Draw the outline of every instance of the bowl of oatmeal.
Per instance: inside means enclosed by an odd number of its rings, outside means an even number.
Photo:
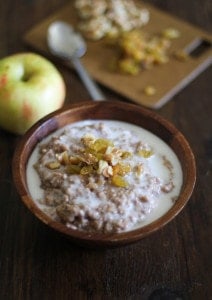
[[[15,151],[13,162],[13,172],[15,184],[24,204],[30,209],[35,216],[50,227],[77,242],[87,245],[116,246],[137,241],[161,228],[173,219],[183,208],[191,196],[194,187],[196,175],[195,160],[191,149],[185,137],[169,122],[156,113],[133,104],[118,102],[104,101],[106,102],[86,102],[65,107],[47,116],[34,125],[21,139]]]

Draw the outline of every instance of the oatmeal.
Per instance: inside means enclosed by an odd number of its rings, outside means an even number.
[[[160,139],[151,133],[137,126],[123,122],[115,121],[88,120],[68,125],[41,142],[35,149],[29,160],[27,168],[27,178],[29,190],[33,199],[42,210],[52,218],[63,223],[69,228],[91,232],[122,232],[146,225],[163,215],[171,207],[178,196],[182,185],[182,172],[180,164],[174,152]]]

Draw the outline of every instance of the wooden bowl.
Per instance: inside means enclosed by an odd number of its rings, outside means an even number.
[[[114,246],[126,244],[137,241],[161,228],[175,217],[183,208],[191,196],[194,186],[196,178],[196,169],[194,156],[190,147],[184,136],[170,123],[154,112],[140,107],[136,105],[119,102],[114,102],[106,101],[104,102],[86,102],[75,105],[68,106],[57,111],[49,115],[38,122],[23,136],[15,151],[13,161],[13,176],[16,187],[24,203],[35,216],[50,227],[75,241],[85,245],[94,246]],[[167,213],[155,221],[141,228],[127,232],[107,234],[97,233],[88,233],[70,229],[61,223],[54,221],[42,211],[39,208],[30,196],[27,186],[26,177],[26,166],[29,158],[35,146],[44,138],[51,133],[68,124],[85,119],[107,119],[124,121],[138,125],[148,130],[158,136],[164,141],[173,149],[182,165],[183,175],[183,183],[180,195],[175,203]]]

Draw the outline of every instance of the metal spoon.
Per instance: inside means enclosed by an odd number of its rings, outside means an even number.
[[[59,57],[67,60],[71,62],[81,79],[85,85],[89,93],[93,100],[98,101],[105,100],[105,97],[90,76],[86,70],[83,66],[79,58],[85,54],[87,47],[85,42],[81,35],[73,30],[72,26],[62,21],[55,21],[48,27],[47,36],[47,41],[50,51],[55,55]]]

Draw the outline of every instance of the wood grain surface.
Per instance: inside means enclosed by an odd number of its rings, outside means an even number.
[[[75,299],[106,299],[155,300],[159,299],[192,300],[212,299],[212,289],[211,285],[212,271],[211,255],[212,249],[211,239],[212,233],[212,190],[211,186],[212,178],[212,107],[211,96],[212,92],[211,77],[211,69],[208,69],[162,108],[158,110],[159,114],[172,122],[187,138],[195,154],[197,166],[197,182],[195,190],[188,204],[175,220],[158,232],[132,245],[114,249],[89,249],[77,247],[45,226],[34,217],[22,203],[14,186],[12,178],[11,163],[15,147],[20,138],[0,129],[0,299],[4,300]],[[0,1],[0,57],[15,53],[29,50],[24,44],[22,38],[28,30],[59,9],[68,4],[69,0],[53,0],[47,1],[35,0]],[[186,1],[182,0],[175,1],[165,0],[150,0],[146,3],[152,3],[157,7],[207,31],[211,31],[211,0]],[[88,93],[75,73],[60,64],[55,63],[63,75],[67,86],[67,92],[66,103],[74,103],[89,99]],[[103,93],[111,100],[127,101],[122,96],[102,86]]]

